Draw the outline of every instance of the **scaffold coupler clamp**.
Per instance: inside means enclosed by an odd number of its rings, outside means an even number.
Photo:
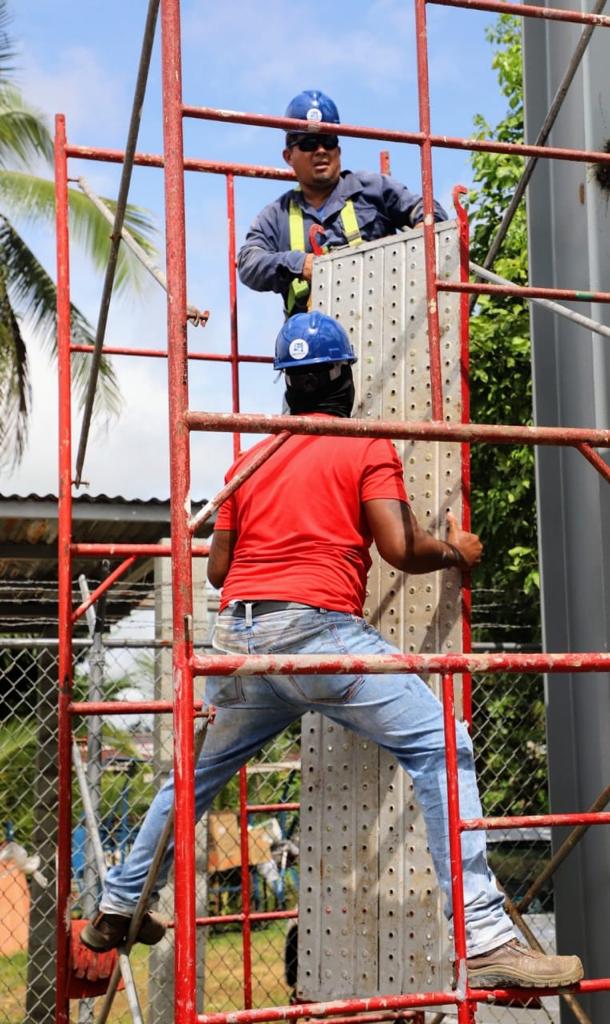
[[[210,315],[209,310],[201,310],[194,306],[190,305],[187,308],[187,320],[191,322],[195,327],[200,326],[205,327]]]

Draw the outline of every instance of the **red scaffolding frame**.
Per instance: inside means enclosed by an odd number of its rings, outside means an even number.
[[[427,3],[609,27],[610,17],[490,0],[415,0],[420,130],[412,132],[320,123],[320,132],[418,145],[421,161],[432,422],[408,423],[356,420],[319,423],[303,417],[244,415],[239,412],[239,363],[272,361],[270,357],[240,354],[238,342],[235,255],[234,179],[239,176],[292,180],[291,171],[183,158],[183,117],[298,130],[307,129],[305,121],[184,105],[182,96],[180,0],[161,0],[164,138],[164,156],[137,153],[134,163],[164,169],[167,254],[167,350],[105,347],[106,354],[167,358],[171,509],[171,545],[73,544],[72,539],[72,449],[70,355],[89,348],[71,344],[67,191],[69,158],[122,162],[123,152],[68,145],[63,115],[56,117],[55,152],[59,372],[59,780],[56,1024],[68,1024],[71,797],[71,716],[118,711],[118,704],[72,703],[72,625],[92,603],[142,555],[172,557],[174,702],[139,702],[133,709],[173,713],[175,728],[175,1020],[180,1024],[247,1024],[262,1021],[375,1013],[378,1020],[394,1011],[454,1004],[460,1024],[472,1022],[477,1000],[489,1001],[490,992],[468,988],[465,969],[466,955],[460,836],[465,830],[550,825],[610,823],[610,813],[582,813],[461,820],[458,795],[454,684],[454,674],[509,672],[609,671],[610,654],[539,654],[347,656],[196,656],[193,650],[191,557],[208,553],[206,546],[192,542],[200,517],[190,518],[190,434],[192,430],[234,432],[234,451],[239,451],[239,432],[279,433],[278,444],[292,433],[324,433],[463,442],[463,471],[468,488],[468,445],[472,442],[574,446],[609,481],[610,470],[594,448],[610,448],[610,430],[472,424],[468,422],[467,344],[463,350],[463,422],[454,424],[443,421],[438,292],[451,291],[461,293],[462,330],[466,341],[468,295],[495,294],[610,302],[610,293],[469,283],[467,271],[467,230],[461,218],[461,280],[451,282],[437,279],[433,211],[432,149],[440,147],[610,164],[610,154],[433,135],[430,118],[426,14]],[[195,676],[261,673],[392,672],[398,669],[440,673],[445,723],[457,986],[455,992],[426,992],[252,1010],[248,936],[251,920],[295,916],[295,911],[252,914],[249,908],[246,817],[260,805],[248,805],[244,770],[241,791],[243,913],[230,918],[244,921],[244,1010],[197,1015],[195,997],[195,927],[218,919],[195,919],[194,753],[193,726],[202,706],[193,699]],[[184,178],[186,170],[225,175],[229,228],[230,354],[188,352]],[[233,413],[220,415],[188,410],[188,360],[230,362]],[[109,578],[76,610],[71,607],[72,556],[124,557]],[[574,989],[583,993],[610,989],[610,977],[583,981]],[[208,516],[226,495],[226,488],[206,508]],[[508,999],[510,990],[496,990],[492,996]]]

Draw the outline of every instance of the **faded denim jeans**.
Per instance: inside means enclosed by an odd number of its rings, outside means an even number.
[[[206,701],[218,708],[215,721],[209,728],[195,774],[195,797],[197,818],[207,810],[216,794],[243,764],[266,743],[307,711],[316,711],[387,749],[410,775],[425,818],[428,844],[445,904],[445,913],[451,918],[451,891],[447,815],[444,732],[442,706],[426,684],[415,674],[401,673],[386,675],[344,675],[212,677],[207,680]],[[229,607],[218,618],[213,641],[216,650],[235,653],[384,654],[398,651],[358,616],[320,609],[294,608],[254,616],[251,623]],[[493,949],[514,936],[513,927],[503,908],[503,898],[487,865],[485,832],[463,832],[462,845],[468,952],[471,956]],[[105,882],[101,910],[130,913],[134,908],[174,796],[172,776],[156,795],[125,864],[111,868]],[[463,818],[481,817],[470,736],[460,722],[457,726],[460,808]],[[174,853],[171,845],[157,884],[159,889],[165,881]]]

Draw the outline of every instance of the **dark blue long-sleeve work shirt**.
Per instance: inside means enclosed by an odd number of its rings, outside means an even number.
[[[335,188],[321,208],[317,209],[307,203],[300,189],[293,189],[285,193],[261,211],[251,226],[238,256],[238,269],[240,280],[249,287],[258,291],[273,291],[282,294],[285,302],[291,281],[301,275],[306,253],[290,250],[289,207],[292,200],[302,207],[306,252],[312,252],[308,234],[312,224],[321,224],[324,229],[323,241],[331,248],[347,244],[340,213],[347,200],[352,199],[358,224],[363,241],[370,241],[390,235],[405,227],[413,227],[423,219],[423,205],[421,197],[409,191],[407,187],[391,177],[364,171],[343,171]],[[436,221],[447,220],[447,213],[435,201],[434,214]]]

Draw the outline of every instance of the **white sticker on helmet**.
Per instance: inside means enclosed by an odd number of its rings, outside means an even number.
[[[293,339],[289,346],[289,353],[292,358],[296,360],[300,360],[306,357],[309,352],[309,346],[306,340],[302,339]]]
[[[307,121],[313,121],[318,122],[322,121],[322,113],[320,109],[316,107],[313,107],[308,109],[306,117]]]

